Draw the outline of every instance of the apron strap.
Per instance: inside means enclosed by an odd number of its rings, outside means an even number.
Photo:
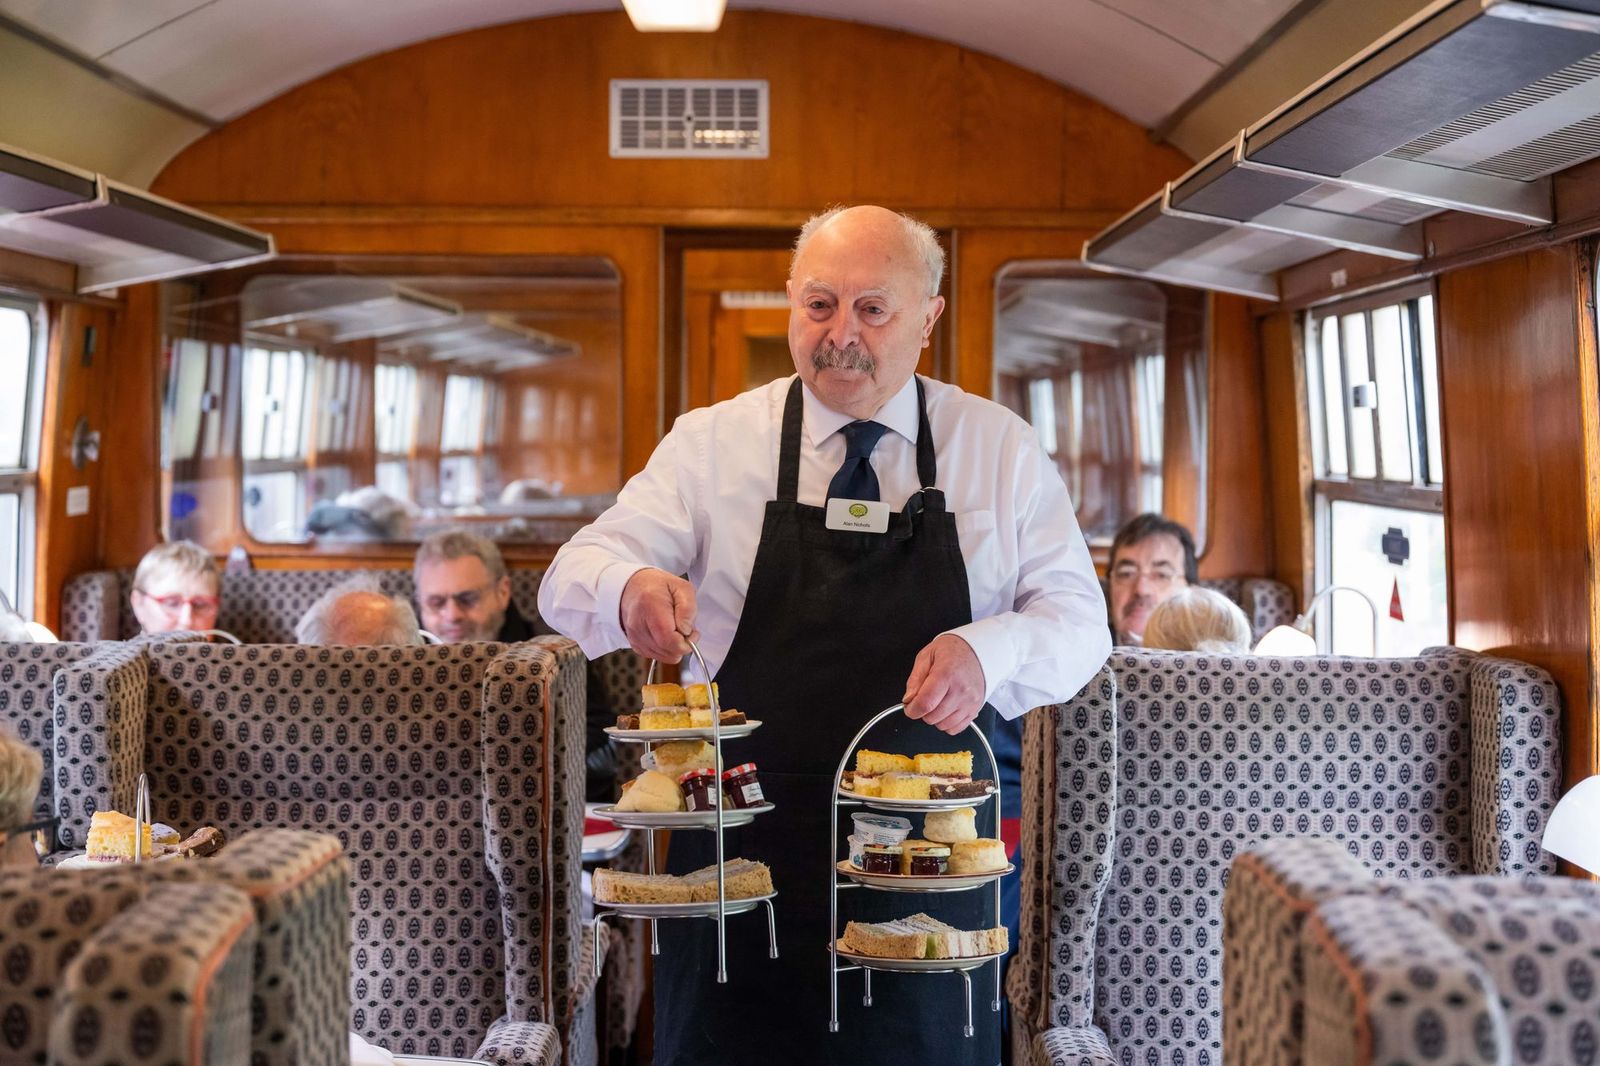
[[[800,459],[799,454],[803,415],[802,383],[798,375],[792,383],[785,402],[781,436],[776,500],[788,502],[797,502]],[[922,490],[931,489],[936,485],[937,469],[934,443],[927,412],[923,380],[918,375],[915,379],[918,400],[919,424],[917,447],[917,468]]]

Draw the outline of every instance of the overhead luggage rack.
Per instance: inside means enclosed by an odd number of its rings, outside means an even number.
[[[1172,189],[1170,184],[1085,244],[1082,259],[1091,268],[1189,286],[1272,300],[1279,297],[1276,272],[1332,250],[1333,244],[1173,210],[1170,202]]]
[[[1085,245],[1084,261],[1095,268],[1268,299],[1277,298],[1276,272],[1339,248],[1403,260],[1419,260],[1426,250],[1421,223],[1441,211],[1459,211],[1537,226],[1555,222],[1551,175],[1600,155],[1600,0],[1562,0],[1538,4],[1506,0],[1439,0],[1252,126]]]
[[[275,254],[272,237],[108,179],[0,145],[0,247],[76,264],[78,291],[88,293],[264,260]]]

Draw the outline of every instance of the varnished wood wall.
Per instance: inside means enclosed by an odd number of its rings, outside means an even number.
[[[1580,315],[1592,315],[1579,244],[1568,244],[1444,274],[1437,285],[1446,478],[1446,513],[1455,643],[1539,664],[1556,676],[1566,704],[1566,773],[1569,784],[1600,769],[1600,742],[1595,727],[1591,533],[1597,503],[1587,471],[1596,470],[1594,351],[1585,341]]]

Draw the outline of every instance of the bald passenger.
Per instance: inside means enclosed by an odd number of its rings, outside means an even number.
[[[383,592],[375,579],[363,575],[329,589],[309,608],[296,626],[296,637],[299,643],[311,645],[417,645],[423,643],[415,613],[407,603]]]

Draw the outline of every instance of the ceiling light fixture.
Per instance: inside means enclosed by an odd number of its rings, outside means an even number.
[[[623,0],[623,5],[635,28],[642,32],[714,32],[719,28],[727,0]]]

